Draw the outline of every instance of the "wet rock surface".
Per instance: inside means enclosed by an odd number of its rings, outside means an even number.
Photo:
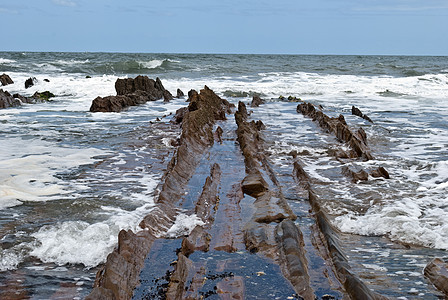
[[[25,103],[29,104],[40,103],[48,101],[52,98],[56,96],[49,91],[41,92],[43,93],[36,92],[30,97],[26,97],[19,94],[14,94],[12,95],[8,92],[0,89],[0,109],[4,108],[15,107],[20,106]]]
[[[434,286],[445,294],[446,298],[448,298],[448,263],[443,260],[439,258],[435,258],[425,267],[424,271],[424,275],[431,281]]]
[[[333,228],[314,188],[319,182],[306,172],[300,157],[310,154],[305,151],[289,153],[289,174],[279,174],[280,170],[272,165],[268,154],[263,131],[266,127],[261,120],[252,120],[244,103],[240,102],[233,118],[228,116],[234,111],[233,106],[206,87],[199,92],[189,91],[189,104],[174,115],[172,125],[180,126],[181,134],[161,182],[154,209],[140,222],[141,232],[120,231],[118,246],[109,256],[104,266],[98,271],[94,289],[87,299],[244,299],[248,298],[293,299],[386,299],[369,287],[353,268],[349,257],[345,252],[339,232]],[[363,129],[353,133],[343,117],[331,118],[305,103],[298,111],[310,116],[327,132],[335,135],[337,139],[349,145],[340,174],[351,181],[362,182],[369,180],[369,176],[387,178],[388,172],[382,167],[364,170],[350,163],[357,160],[365,160],[372,157],[367,146],[367,137]],[[181,217],[193,218],[196,223],[188,230],[175,230]],[[303,227],[304,220],[310,224]]]

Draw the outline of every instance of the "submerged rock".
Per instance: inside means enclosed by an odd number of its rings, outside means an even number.
[[[37,92],[31,97],[33,98],[44,101],[49,101],[49,99],[54,97],[56,96],[52,93],[48,91],[43,91],[45,92]]]
[[[6,86],[7,85],[12,84],[14,83],[12,79],[7,74],[4,74],[0,75],[0,82],[2,86]]]

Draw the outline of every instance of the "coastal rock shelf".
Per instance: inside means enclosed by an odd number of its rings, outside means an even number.
[[[160,185],[156,206],[140,223],[141,231],[135,232],[122,230],[118,237],[118,245],[98,272],[93,290],[87,299],[182,299],[219,298],[242,299],[248,298],[317,299],[388,299],[381,292],[377,282],[363,278],[358,262],[352,262],[347,253],[346,236],[334,228],[324,206],[325,196],[320,196],[318,187],[323,184],[305,171],[299,153],[293,151],[286,169],[272,162],[266,144],[272,144],[271,134],[261,120],[254,120],[243,102],[238,102],[238,109],[206,87],[198,93],[190,90],[188,106],[178,110],[172,121],[182,127],[178,146],[169,163]],[[301,103],[297,110],[307,116],[311,116],[327,132],[334,134],[338,140],[349,145],[348,150],[338,149],[327,154],[344,165],[350,161],[374,159],[367,145],[367,136],[361,128],[354,134],[342,116],[331,118],[316,110],[312,104]],[[347,176],[355,183],[380,176],[386,179],[389,175],[382,166],[368,172],[343,166],[341,176]],[[233,113],[235,122],[229,117]]]

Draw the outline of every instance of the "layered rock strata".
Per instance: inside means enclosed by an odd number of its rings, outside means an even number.
[[[302,233],[293,221],[297,218],[288,204],[279,186],[275,175],[270,167],[264,154],[263,143],[256,121],[248,122],[248,116],[245,104],[240,102],[238,106],[238,110],[235,114],[235,119],[238,126],[237,133],[239,144],[244,157],[247,176],[243,180],[242,184],[243,192],[255,198],[253,215],[250,221],[244,226],[244,239],[247,250],[254,253],[258,252],[277,261],[281,268],[283,275],[289,280],[297,294],[304,299],[314,299],[314,293],[310,285]]]
[[[362,158],[366,160],[370,160],[374,158],[371,154],[366,142],[366,136],[364,130],[360,129],[356,132],[352,132],[347,124],[343,115],[340,115],[336,118],[327,116],[320,110],[316,109],[313,104],[305,102],[298,105],[297,108],[297,112],[301,113],[305,116],[312,118],[323,130],[336,136],[337,139],[347,144],[351,150],[346,152],[341,150],[335,155],[341,158]]]
[[[98,97],[94,99],[90,108],[90,112],[119,112],[130,106],[134,106],[143,104],[149,101],[154,101],[162,98],[166,101],[174,99],[170,92],[165,89],[159,78],[155,80],[151,79],[146,76],[142,76],[140,75],[133,79],[132,78],[118,79],[115,84],[116,96]]]
[[[444,293],[447,300],[448,296],[448,263],[439,258],[435,258],[425,267],[424,272],[425,277],[427,277],[435,287]]]
[[[230,112],[230,105],[227,101],[220,98],[206,86],[201,92],[193,97],[182,120],[182,133],[180,139],[180,145],[169,164],[163,179],[163,184],[157,199],[157,204],[153,211],[142,220],[140,226],[143,230],[136,233],[122,230],[118,237],[118,245],[112,253],[108,255],[107,262],[98,272],[92,292],[87,299],[130,299],[136,286],[139,282],[139,275],[144,263],[146,256],[149,252],[154,241],[163,237],[165,232],[173,225],[178,212],[177,203],[185,191],[186,185],[192,175],[206,148],[211,146],[214,142],[212,129],[215,122],[226,118],[226,113]],[[198,208],[197,213],[206,220],[213,216],[205,210],[201,212]],[[215,165],[211,176],[215,178],[219,177],[219,167]],[[175,287],[171,287],[169,293],[174,295],[180,291]],[[196,229],[193,236],[202,236],[202,229]],[[181,258],[180,264],[187,266],[187,259]],[[210,199],[210,193],[204,192],[204,198]],[[182,274],[176,273],[175,277],[179,275],[177,281],[181,281]],[[214,184],[209,182],[209,190],[215,188]],[[191,251],[191,246],[186,247],[186,252]],[[206,242],[207,237],[197,239]]]

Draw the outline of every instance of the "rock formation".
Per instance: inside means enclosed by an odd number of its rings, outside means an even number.
[[[424,271],[424,275],[432,282],[434,286],[445,294],[448,299],[448,263],[439,258],[435,258],[425,267]]]
[[[24,103],[32,104],[37,103],[48,101],[51,97],[55,97],[55,95],[48,91],[43,92],[41,93],[37,92],[30,97],[26,97],[19,94],[16,94],[12,95],[8,92],[1,89],[0,90],[0,109],[3,108],[15,107],[20,106]]]
[[[362,113],[360,109],[354,106],[352,106],[352,115],[355,115],[360,117],[372,123],[374,122],[366,115]]]
[[[0,74],[0,82],[2,86],[6,86],[7,85],[12,84],[14,83],[12,79],[6,74],[2,74],[1,76]]]
[[[146,76],[138,76],[135,78],[116,79],[115,88],[118,96],[98,97],[94,99],[90,108],[90,112],[119,112],[128,107],[143,104],[149,101],[154,101],[162,98],[166,101],[174,99],[170,92],[165,89],[159,78],[154,81]]]
[[[258,95],[254,95],[251,103],[251,107],[257,107],[262,104],[264,103],[264,99],[263,101]]]
[[[27,89],[33,86],[34,86],[37,81],[38,80],[34,77],[32,77],[28,78],[25,82],[25,88]]]

